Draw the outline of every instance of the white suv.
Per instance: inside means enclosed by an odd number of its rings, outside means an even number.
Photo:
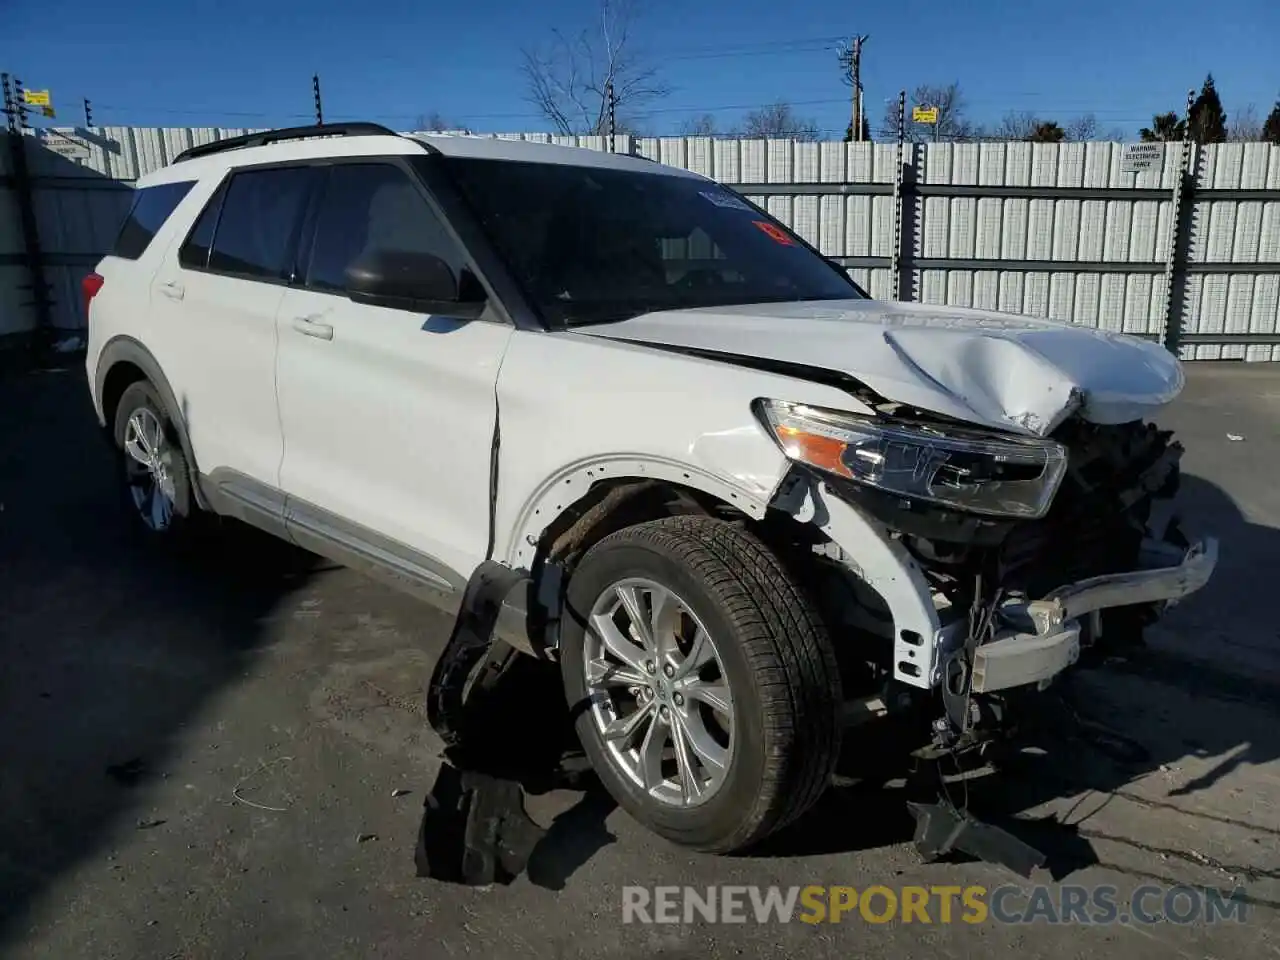
[[[933,756],[969,751],[999,734],[1020,694],[1036,692],[1088,650],[1133,641],[1169,601],[1200,588],[1217,562],[1214,541],[1188,543],[1161,505],[1176,489],[1179,446],[1144,420],[1174,399],[1184,383],[1179,362],[1158,345],[1067,324],[959,308],[876,302],[784,224],[713,180],[635,157],[469,136],[404,137],[366,123],[262,133],[193,148],[141,181],[115,249],[83,283],[89,318],[88,376],[98,417],[120,451],[121,478],[138,519],[157,539],[176,539],[209,515],[238,518],[429,598],[460,615],[446,669],[437,671],[433,716],[446,728],[465,674],[493,631],[527,653],[557,659],[582,744],[604,784],[623,807],[664,837],[707,850],[742,849],[799,816],[827,785],[847,725],[900,710],[922,714]]]

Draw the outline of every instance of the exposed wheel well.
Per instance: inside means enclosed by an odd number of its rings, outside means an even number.
[[[624,477],[598,483],[581,500],[563,513],[544,533],[537,547],[536,572],[545,560],[561,564],[567,581],[576,565],[590,547],[612,533],[635,525],[680,514],[701,514],[740,524],[759,537],[804,589],[811,591],[836,643],[842,672],[852,689],[862,688],[868,681],[869,660],[880,660],[892,650],[872,652],[893,636],[893,622],[883,598],[839,561],[840,549],[814,526],[799,522],[783,511],[771,510],[761,521],[705,492],[670,481]],[[856,637],[872,644],[843,642]]]
[[[101,401],[104,421],[107,429],[112,429],[115,421],[116,410],[123,393],[131,384],[148,379],[143,369],[128,361],[122,360],[113,364],[108,371],[103,382]]]
[[[571,569],[577,559],[599,540],[621,529],[649,521],[682,514],[698,514],[747,519],[742,512],[699,490],[672,482],[631,477],[602,481],[594,485],[587,494],[565,511],[544,531],[537,548],[538,558],[558,561]]]

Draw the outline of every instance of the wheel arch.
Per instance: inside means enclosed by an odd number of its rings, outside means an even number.
[[[96,410],[100,426],[109,431],[113,425],[119,400],[130,384],[143,380],[149,382],[159,394],[167,415],[174,428],[192,477],[192,490],[200,509],[210,509],[199,481],[200,473],[188,433],[184,407],[178,400],[154,355],[140,341],[122,334],[109,340],[100,353],[95,374],[94,393]]]
[[[547,479],[526,502],[511,532],[507,547],[507,563],[514,568],[534,569],[535,562],[548,555],[562,555],[582,548],[621,527],[676,513],[734,511],[759,521],[768,510],[768,500],[697,467],[668,460],[629,457],[592,459],[572,466]]]

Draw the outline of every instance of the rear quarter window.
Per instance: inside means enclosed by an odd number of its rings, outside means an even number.
[[[194,180],[161,184],[140,188],[135,191],[131,207],[109,255],[135,261],[143,254],[159,230],[194,185]]]

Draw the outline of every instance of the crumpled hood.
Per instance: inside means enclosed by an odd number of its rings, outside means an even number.
[[[887,399],[935,413],[999,429],[1045,436],[1077,409],[1084,418],[1099,424],[1125,422],[1146,416],[1175,399],[1185,381],[1179,360],[1159,345],[1128,336],[1065,323],[964,308],[858,300],[713,307],[651,313],[623,321],[580,327],[576,333],[801,364],[846,373]]]

